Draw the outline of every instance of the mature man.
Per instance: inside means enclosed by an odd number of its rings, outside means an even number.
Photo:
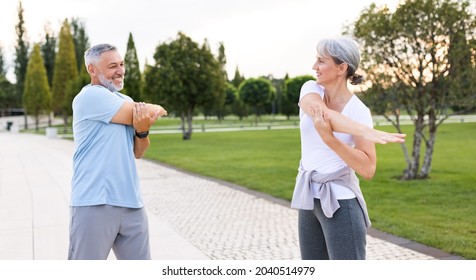
[[[92,82],[83,88],[73,100],[73,128],[75,147],[73,159],[73,171],[71,201],[70,242],[68,259],[107,259],[112,248],[117,259],[151,259],[150,252],[148,222],[141,194],[135,159],[141,158],[150,144],[148,134],[150,126],[160,117],[168,113],[160,106],[152,104],[136,103],[129,97],[118,92],[123,88],[125,71],[123,59],[114,46],[107,44],[98,44],[85,51],[85,63]]]

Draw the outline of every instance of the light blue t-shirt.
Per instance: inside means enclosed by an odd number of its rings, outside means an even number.
[[[132,208],[143,208],[143,201],[140,192],[140,188],[133,150],[134,144],[134,126],[111,123],[111,120],[126,100],[133,101],[130,97],[116,92],[112,92],[104,87],[96,85],[86,85],[74,99],[72,104],[73,110],[73,129],[75,148],[73,159],[73,171],[71,201],[71,206],[89,206],[106,204],[116,206]]]

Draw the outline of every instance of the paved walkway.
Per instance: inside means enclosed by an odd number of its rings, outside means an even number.
[[[299,253],[296,226],[297,212],[289,207],[287,202],[256,193],[228,183],[183,172],[146,160],[138,160],[137,163],[150,225],[152,258],[158,260],[274,260],[299,259]],[[39,135],[0,132],[0,260],[36,259],[41,260],[61,260],[67,258],[69,213],[68,208],[74,144],[70,140],[52,139]],[[368,237],[367,259],[407,260],[426,259],[450,259],[457,258],[444,252],[397,237],[371,230]],[[109,259],[115,259],[112,252]]]

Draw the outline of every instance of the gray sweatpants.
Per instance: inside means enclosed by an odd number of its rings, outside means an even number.
[[[112,248],[117,260],[146,260],[150,259],[149,233],[148,226],[148,219],[144,208],[131,208],[117,207],[109,205],[100,205],[96,206],[91,206],[71,207],[70,234],[70,241],[68,259],[73,260],[106,260]]]
[[[364,260],[366,256],[366,249],[365,251],[367,229],[363,212],[357,199],[339,200],[340,207],[334,214],[332,218],[327,218],[323,213],[319,199],[314,199],[314,210],[299,210],[298,215],[298,227],[301,256],[303,260]]]

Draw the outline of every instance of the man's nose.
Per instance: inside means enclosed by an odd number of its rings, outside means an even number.
[[[124,75],[125,73],[125,67],[119,67],[117,73],[117,74]]]

